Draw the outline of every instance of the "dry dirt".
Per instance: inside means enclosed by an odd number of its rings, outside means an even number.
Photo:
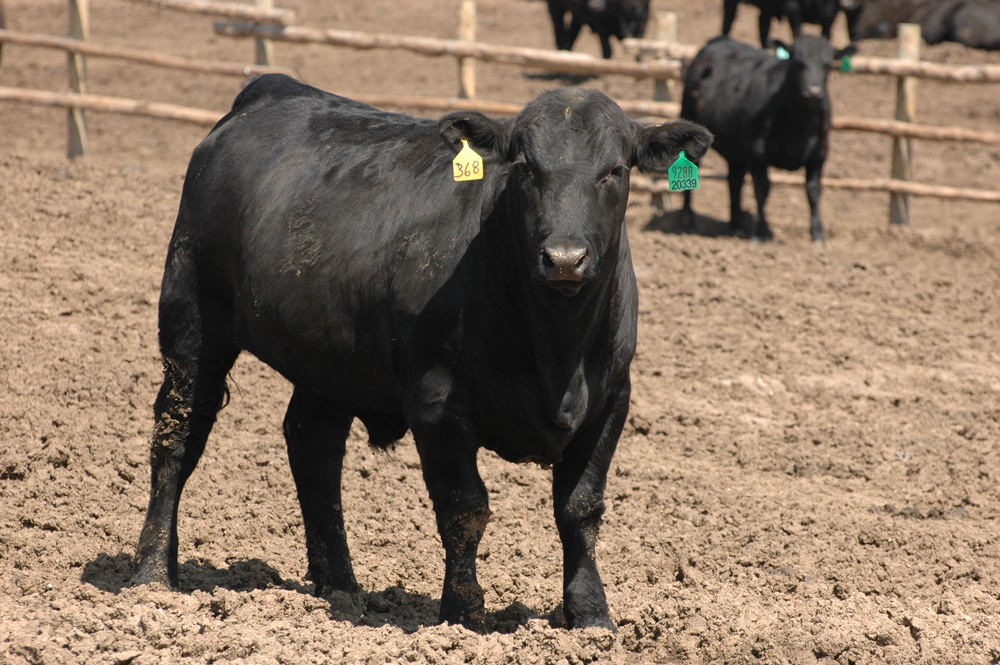
[[[65,110],[0,102],[0,663],[314,662],[515,663],[1000,663],[1000,212],[997,205],[915,198],[910,226],[889,228],[886,195],[827,191],[822,206],[831,242],[823,249],[809,243],[804,191],[776,186],[768,208],[777,241],[765,245],[713,234],[728,210],[724,184],[705,181],[694,199],[704,234],[678,235],[644,195],[634,195],[627,214],[642,299],[632,412],[609,478],[599,560],[618,634],[560,628],[561,559],[549,501],[549,471],[480,456],[494,515],[482,545],[479,567],[491,628],[485,635],[435,623],[444,559],[411,441],[389,454],[372,454],[356,431],[345,469],[345,516],[362,593],[318,599],[309,594],[302,527],[279,427],[290,386],[254,358],[242,357],[232,374],[233,402],[224,410],[180,505],[181,591],[128,587],[131,560],[147,501],[151,404],[161,379],[156,342],[158,284],[188,155],[207,130],[181,123],[90,113],[92,157],[65,160]],[[341,93],[455,94],[457,70],[452,59],[278,44],[278,61],[295,65],[305,81]],[[253,45],[213,36],[210,21],[119,0],[91,2],[93,41],[229,60],[249,59]],[[307,25],[450,37],[456,23],[455,1],[282,0]],[[243,81],[91,58],[92,92],[225,110]],[[915,176],[924,182],[998,189],[1000,153],[995,146],[916,143]],[[1000,87],[919,84],[919,121],[996,130],[1000,124]],[[625,99],[651,98],[653,84],[609,77],[568,81],[499,65],[479,66],[483,98],[522,101],[553,85],[583,84]],[[526,0],[479,0],[482,40],[549,48],[552,40],[544,3]],[[10,45],[4,49],[0,84],[61,91],[66,83],[63,53]],[[884,177],[889,169],[890,140],[872,134],[835,133],[827,175]],[[836,113],[890,118],[895,88],[890,79],[833,74],[830,82]],[[66,0],[5,0],[11,29],[62,35],[66,25]],[[720,4],[654,0],[654,8],[679,10],[682,42],[703,43],[719,29]],[[1000,63],[1000,56],[945,45],[924,49],[928,60]],[[755,9],[741,5],[735,36],[754,40]],[[894,44],[865,42],[861,53],[892,55]],[[586,31],[579,49],[597,54],[598,41]]]

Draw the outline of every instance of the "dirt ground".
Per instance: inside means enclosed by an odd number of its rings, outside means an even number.
[[[236,661],[256,663],[796,663],[999,663],[1000,639],[1000,206],[914,197],[910,226],[889,228],[887,195],[827,191],[821,203],[831,242],[823,249],[810,243],[804,191],[775,186],[767,208],[777,240],[767,245],[715,234],[729,209],[723,183],[706,180],[694,198],[702,234],[680,235],[644,194],[633,195],[627,218],[642,299],[631,416],[612,467],[598,556],[617,633],[560,628],[561,555],[551,513],[549,471],[480,455],[493,514],[478,561],[491,629],[483,635],[436,623],[444,560],[412,441],[374,455],[358,429],[345,466],[345,518],[362,594],[314,598],[308,591],[303,531],[279,427],[291,387],[253,357],[242,357],[232,374],[233,401],[221,416],[180,506],[181,591],[128,586],[132,556],[148,499],[148,449],[152,402],[161,379],[155,333],[159,280],[188,157],[207,129],[168,121],[89,113],[92,157],[65,160],[65,110],[1,102],[0,113],[0,663],[151,663]],[[278,43],[277,61],[294,65],[306,82],[337,92],[453,95],[457,86],[454,60]],[[251,58],[252,43],[213,36],[211,21],[120,0],[91,2],[93,41],[231,61]],[[457,24],[455,0],[280,0],[304,25],[451,37]],[[91,92],[225,110],[243,83],[240,79],[179,73],[97,58],[89,60]],[[989,145],[916,143],[914,174],[924,182],[998,190],[1000,150]],[[998,130],[998,86],[920,82],[918,113],[920,122]],[[567,80],[500,65],[479,65],[480,97],[524,102],[548,87],[577,84],[601,89],[620,99],[650,99],[653,84],[612,77]],[[483,41],[550,48],[553,40],[544,2],[525,0],[479,0],[479,33]],[[836,133],[827,175],[883,178],[889,171],[890,139],[857,133]],[[52,90],[65,88],[65,54],[10,45],[4,49],[0,84]],[[829,82],[836,113],[891,118],[895,85],[890,79],[833,73]],[[12,30],[65,34],[66,0],[4,0]],[[721,3],[653,0],[654,8],[679,11],[681,42],[702,43],[719,31]],[[924,49],[927,60],[1000,63],[1000,56],[944,45]],[[734,36],[754,41],[757,10],[741,5]],[[892,55],[895,44],[864,42],[863,54]],[[578,49],[599,54],[598,40],[586,31]]]

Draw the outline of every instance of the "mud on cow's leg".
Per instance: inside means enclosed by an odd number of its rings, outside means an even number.
[[[354,574],[345,531],[341,498],[341,480],[343,463],[352,417],[332,410],[318,397],[296,388],[289,404],[283,427],[287,445],[290,465],[297,490],[305,530],[309,573],[315,585],[314,592],[318,597],[336,590],[354,591],[359,588]]]
[[[563,609],[568,625],[572,628],[601,627],[615,631],[616,627],[610,618],[604,588],[597,568],[595,549],[602,515],[605,509],[604,496],[607,474],[628,411],[630,385],[627,379],[618,393],[610,396],[603,415],[583,430],[564,452],[563,459],[553,467],[553,493],[555,518],[563,548],[564,558]]]
[[[422,465],[424,479],[434,508],[438,529],[446,553],[444,586],[442,593],[439,620],[453,624],[460,623],[473,630],[482,630],[485,621],[484,592],[477,579],[476,558],[478,547],[491,515],[488,505],[488,493],[476,466],[477,449],[465,432],[450,431],[448,436],[442,436],[443,426],[430,437],[428,432],[413,431]],[[456,425],[451,430],[462,429]]]
[[[135,584],[159,582],[178,587],[178,546],[177,523],[179,502],[184,485],[197,465],[218,412],[227,396],[226,375],[240,351],[219,333],[227,329],[223,320],[228,309],[223,304],[199,298],[194,287],[193,266],[181,250],[169,257],[160,300],[160,344],[163,357],[164,380],[154,404],[154,424],[150,453],[151,481],[150,500],[136,551],[136,567],[131,581]]]

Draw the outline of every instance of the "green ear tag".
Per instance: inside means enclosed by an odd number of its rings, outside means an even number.
[[[780,60],[787,60],[790,58],[790,54],[785,47],[779,45],[776,49],[775,56]]]
[[[848,55],[844,55],[841,61],[840,67],[840,71],[845,72],[849,72],[853,71],[851,63],[850,56]]]
[[[697,166],[685,157],[685,152],[681,151],[678,158],[668,170],[668,175],[670,191],[681,191],[697,189],[699,187],[698,172]]]

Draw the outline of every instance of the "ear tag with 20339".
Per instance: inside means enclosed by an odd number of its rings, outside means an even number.
[[[697,189],[699,187],[698,168],[695,164],[686,158],[684,151],[681,151],[678,158],[668,170],[669,187],[670,191],[681,191]]]
[[[484,169],[482,157],[469,146],[467,139],[461,139],[462,144],[462,148],[453,160],[453,176],[455,181],[463,181],[478,180],[484,178]]]

